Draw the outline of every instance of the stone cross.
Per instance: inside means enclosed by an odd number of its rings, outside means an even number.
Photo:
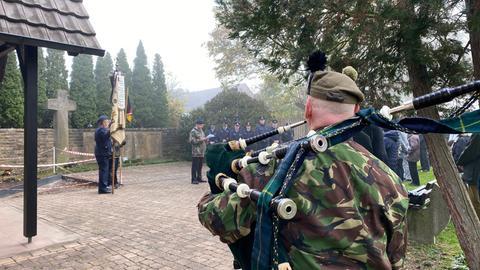
[[[76,110],[76,103],[73,101],[68,99],[68,92],[65,90],[57,90],[57,99],[48,99],[47,108],[55,111],[54,118],[54,143],[57,150],[62,150],[69,146],[69,131],[68,116],[68,112]],[[62,152],[57,151],[58,155],[56,155],[56,162],[64,162],[68,160],[67,156],[61,154]]]

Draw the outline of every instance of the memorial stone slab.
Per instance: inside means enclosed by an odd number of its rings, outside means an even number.
[[[61,150],[66,149],[69,145],[69,131],[68,116],[68,112],[76,110],[76,102],[68,99],[68,92],[65,90],[57,90],[57,99],[48,99],[47,108],[55,111],[54,118],[54,144],[56,149]],[[62,162],[66,162],[69,158],[61,152],[57,151],[56,159],[56,163]]]

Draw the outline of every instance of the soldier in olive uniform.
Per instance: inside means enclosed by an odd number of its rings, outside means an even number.
[[[203,159],[205,154],[206,148],[206,143],[208,140],[205,136],[203,131],[204,123],[202,119],[197,119],[195,127],[190,131],[189,140],[192,145],[192,155],[191,184],[197,184],[200,182],[207,182],[202,179],[202,169]]]
[[[342,143],[332,146],[323,153],[308,152],[293,180],[293,185],[286,193],[286,197],[292,199],[298,207],[297,214],[293,219],[280,224],[279,233],[279,248],[284,252],[278,269],[310,270],[317,269],[398,269],[402,268],[406,250],[406,214],[408,206],[408,198],[407,193],[398,176],[386,165],[360,145],[350,139]],[[365,97],[352,79],[340,73],[329,71],[318,71],[312,74],[304,115],[313,134],[328,126],[353,117]],[[222,242],[233,245],[252,235],[256,218],[256,204],[247,199],[240,199],[236,193],[225,191],[218,194],[206,194],[198,204],[200,222],[212,233],[219,236]],[[271,161],[266,169],[258,170],[263,165],[251,164],[240,172],[238,180],[258,190],[262,190],[273,174],[276,161]],[[242,269],[250,269],[251,264],[243,262]],[[255,233],[255,241],[262,239]],[[257,228],[262,236],[263,228]],[[262,250],[273,248],[266,246]],[[260,259],[254,258],[256,264]]]

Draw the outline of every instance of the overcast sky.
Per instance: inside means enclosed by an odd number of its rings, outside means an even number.
[[[84,0],[84,5],[90,16],[90,20],[97,34],[97,38],[101,46],[115,57],[121,47],[125,49],[131,68],[133,68],[133,61],[139,40],[143,42],[147,55],[150,67],[155,53],[160,53],[166,72],[173,73],[183,88],[194,91],[217,87],[220,85],[215,76],[213,61],[209,58],[207,49],[201,45],[209,39],[209,33],[213,30],[215,23],[213,12],[214,0],[136,0],[132,1],[122,0]]]

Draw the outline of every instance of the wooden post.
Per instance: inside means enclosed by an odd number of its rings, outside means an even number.
[[[123,183],[123,179],[122,175],[123,177],[122,170],[123,166],[122,153],[122,148],[120,148],[119,163],[119,184],[122,185]]]
[[[23,232],[24,236],[28,238],[28,243],[31,243],[33,237],[37,235],[37,146],[37,124],[38,78],[38,51],[37,47],[31,46],[18,46],[17,52],[23,77],[24,85],[24,213]]]
[[[115,184],[115,152],[115,143],[113,143],[112,148],[112,163],[111,180],[111,193],[114,194]]]

